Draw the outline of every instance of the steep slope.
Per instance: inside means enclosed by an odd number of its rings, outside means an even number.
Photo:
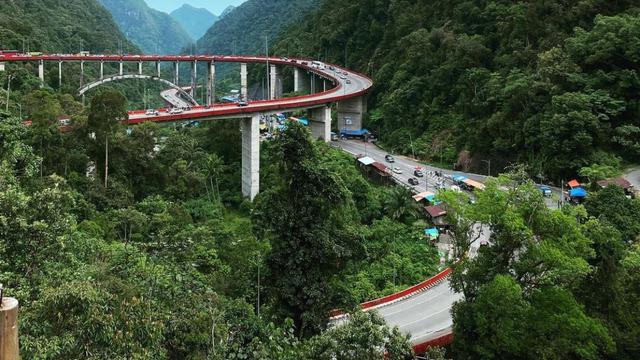
[[[188,4],[184,4],[183,6],[170,13],[171,17],[175,19],[188,33],[192,39],[200,39],[212,25],[218,20],[218,16],[214,15],[206,9],[194,7]]]
[[[236,8],[235,6],[231,5],[229,5],[229,6],[225,8],[219,16],[218,19],[220,19],[226,16]]]
[[[167,14],[153,9],[146,4],[144,0],[100,0],[105,7],[110,11],[122,31],[130,40],[141,48],[146,53],[175,54],[179,53],[193,41],[184,28],[175,20]]]
[[[442,161],[449,166],[471,153],[475,171],[487,171],[483,160],[492,159],[492,169],[501,169],[511,163],[527,163],[530,173],[538,179],[559,180],[566,176],[574,176],[583,167],[595,164],[618,167],[622,158],[632,162],[640,161],[640,107],[636,98],[640,87],[637,82],[640,60],[637,55],[637,40],[640,35],[638,1],[574,0],[560,2],[532,1],[523,2],[458,0],[449,2],[392,0],[355,0],[348,3],[337,0],[326,0],[320,10],[308,16],[305,22],[288,29],[274,49],[280,55],[319,57],[368,73],[374,78],[377,88],[370,100],[373,110],[366,126],[375,131],[390,150],[416,154],[429,161]]]
[[[55,52],[78,52],[81,47],[85,50],[100,52],[116,53],[121,46],[124,51],[130,52],[135,51],[136,47],[128,41],[120,31],[108,11],[103,8],[97,0],[74,0],[58,1],[36,0],[12,0],[8,1],[0,1],[0,48],[7,48],[21,50],[25,47],[32,51]]]
[[[237,54],[254,54],[259,52],[264,53],[265,34],[272,38],[280,33],[283,28],[298,21],[308,12],[317,8],[320,4],[320,0],[249,0],[231,11],[223,18],[216,22],[198,42],[198,51],[202,53]]]

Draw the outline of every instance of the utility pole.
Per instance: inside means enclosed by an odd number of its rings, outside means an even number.
[[[482,162],[487,163],[488,167],[488,175],[490,178],[491,174],[491,160],[481,160]]]

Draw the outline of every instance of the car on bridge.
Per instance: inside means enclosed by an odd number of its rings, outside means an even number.
[[[171,108],[169,112],[169,114],[179,114],[183,113],[183,109],[179,108]]]
[[[146,109],[145,115],[150,116],[158,116],[159,114],[159,112],[157,110],[153,109],[148,109],[147,111]]]
[[[237,106],[240,107],[245,107],[249,105],[247,101],[239,101],[238,103],[237,101]]]

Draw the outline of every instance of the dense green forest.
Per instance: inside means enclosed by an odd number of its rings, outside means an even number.
[[[129,42],[119,30],[108,11],[102,7],[97,0],[72,0],[58,1],[36,0],[11,0],[0,2],[0,48],[4,49],[25,50],[54,53],[77,53],[82,50],[91,50],[104,53],[117,53],[120,48],[125,52],[135,52],[137,48]]]
[[[304,22],[287,30],[280,38],[277,53],[325,59],[366,73],[373,77],[376,88],[370,99],[372,111],[366,124],[390,150],[411,154],[411,145],[422,159],[444,163],[450,167],[469,151],[473,157],[475,170],[480,170],[481,160],[489,158],[500,168],[511,163],[526,163],[536,179],[558,182],[562,177],[573,176],[583,167],[594,165],[618,167],[625,161],[636,163],[640,160],[640,119],[637,93],[640,88],[638,80],[640,21],[636,1],[581,0],[561,1],[455,1],[357,0],[346,3],[335,0],[326,0],[318,11],[307,16]]]
[[[185,48],[194,41],[189,34],[182,26],[179,22],[167,14],[149,7],[144,0],[99,0],[112,14],[120,29],[129,39],[143,50],[146,54],[179,54]]]
[[[321,5],[319,0],[249,0],[235,8],[212,26],[203,37],[197,41],[197,53],[220,54],[224,55],[231,54],[247,54],[252,55],[265,53],[265,35],[274,41],[282,29],[301,20],[303,16]]]

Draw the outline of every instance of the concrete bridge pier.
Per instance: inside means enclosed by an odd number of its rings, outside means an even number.
[[[177,60],[174,64],[174,79],[173,83],[179,86],[179,63]]]
[[[119,74],[121,77],[124,73],[124,65],[123,61],[120,61],[119,64]]]
[[[80,61],[80,87],[82,88],[84,85],[84,61]]]
[[[214,61],[210,61],[208,65],[207,88],[207,106],[212,106],[215,101],[215,65]]]
[[[317,79],[314,73],[311,73],[310,76],[310,93],[312,94],[316,93],[316,81]]]
[[[0,62],[0,71],[5,71],[5,64],[4,62]]]
[[[104,77],[104,61],[100,61],[100,66],[99,64],[100,70],[100,79],[103,79]]]
[[[38,72],[41,84],[41,86],[44,86],[45,81],[44,76],[44,61],[42,60],[40,60],[38,64]]]
[[[331,138],[331,129],[332,117],[331,106],[324,106],[324,107],[312,109],[310,111],[310,126],[313,139],[321,139],[326,142],[330,142]]]
[[[159,79],[161,76],[161,63],[160,61],[156,61],[156,75]]]
[[[357,97],[354,98],[338,102],[337,106],[338,120],[338,129],[341,130],[345,129],[348,130],[358,130],[362,128],[362,119],[363,115],[367,110],[367,103],[365,97]]]
[[[301,69],[302,68],[295,67],[294,70],[294,92],[308,92],[310,88],[310,83],[308,82],[308,78],[305,75],[305,70]]]
[[[282,77],[281,76],[276,65],[272,64],[270,67],[270,90],[269,99],[272,100],[282,97],[283,91]]]
[[[138,64],[138,74],[141,75],[143,74],[143,65],[142,61],[139,61]]]
[[[241,99],[245,101],[248,101],[248,84],[247,75],[248,77],[247,68],[247,64],[245,63],[241,63],[241,68],[240,72],[241,80]]]
[[[63,87],[62,86],[62,65],[63,61],[58,61],[58,72],[59,88]]]
[[[241,120],[242,152],[242,191],[243,195],[252,201],[257,195],[259,191],[259,177],[260,155],[260,140],[259,133],[260,115],[256,115]]]
[[[194,60],[192,63],[191,82],[191,86],[190,95],[195,98],[196,98],[197,90],[197,60]]]

